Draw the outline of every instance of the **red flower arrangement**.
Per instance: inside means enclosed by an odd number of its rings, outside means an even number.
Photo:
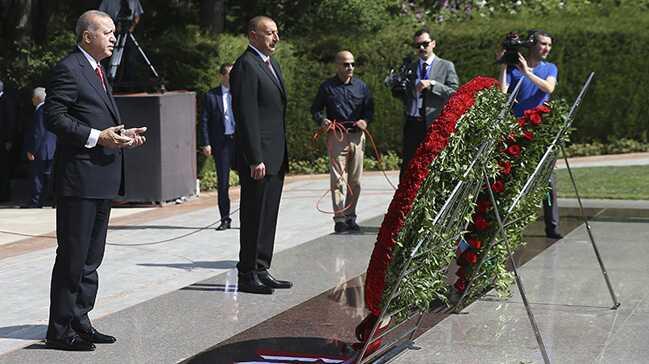
[[[516,144],[512,144],[506,148],[506,153],[515,158],[521,157],[520,156],[521,152],[521,148],[520,145]]]
[[[505,185],[503,181],[501,180],[497,180],[493,182],[491,186],[492,190],[496,193],[500,193],[504,192],[505,188]]]
[[[527,140],[528,141],[532,141],[534,138],[534,133],[528,130],[524,130],[522,135],[523,139]]]
[[[476,77],[459,88],[455,94],[450,98],[437,120],[428,129],[425,140],[419,146],[413,158],[407,167],[382,223],[380,228],[375,246],[371,256],[366,275],[365,284],[365,302],[372,315],[379,316],[381,309],[380,305],[385,285],[385,276],[391,260],[396,237],[403,227],[407,216],[411,209],[419,189],[429,172],[428,166],[447,145],[449,136],[454,132],[456,124],[460,117],[474,105],[476,94],[481,90],[495,86],[497,82],[495,79],[486,77]]]
[[[501,161],[499,162],[500,170],[501,174],[506,176],[511,174],[512,165],[510,161]]]
[[[458,252],[457,262],[460,267],[456,273],[458,278],[454,285],[455,289],[459,292],[463,292],[467,287],[469,279],[478,260],[478,255],[483,245],[482,242],[491,238],[489,228],[495,221],[495,215],[488,213],[487,202],[491,207],[491,201],[484,185],[482,191],[478,197],[477,211],[474,215],[473,220],[473,225],[469,227],[469,231],[466,234],[470,248],[462,252]],[[523,150],[528,144],[519,145],[512,142],[511,134],[507,134],[506,141],[499,149],[500,157],[499,166],[500,178],[494,181],[491,186],[493,191],[500,194],[505,192],[506,187],[505,180],[512,179],[512,169],[519,166],[520,162],[514,160],[515,166],[509,161],[505,159],[509,156],[519,158]],[[534,133],[530,130],[525,129],[528,122],[533,128],[541,125],[543,118],[543,114],[548,114],[551,110],[547,105],[542,105],[536,108],[525,111],[524,116],[516,120],[518,124],[523,130],[521,138],[529,142],[534,141]],[[506,142],[512,143],[507,147]]]

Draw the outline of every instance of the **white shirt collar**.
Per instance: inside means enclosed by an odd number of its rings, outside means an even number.
[[[44,105],[44,102],[39,103],[37,106],[36,104],[35,110],[37,110],[42,106]]]
[[[249,44],[250,49],[251,48],[259,54],[263,61],[263,62],[267,62],[270,57],[264,54],[251,44]]]
[[[223,84],[221,84],[222,93],[229,93],[229,91],[230,89],[226,86]]]
[[[427,65],[431,65],[435,57],[435,54],[432,54],[428,59],[424,60],[423,60],[420,58],[419,57],[420,63],[426,63]]]
[[[85,57],[90,63],[94,71],[98,66],[98,62],[88,53],[80,46],[78,44],[77,46]]]

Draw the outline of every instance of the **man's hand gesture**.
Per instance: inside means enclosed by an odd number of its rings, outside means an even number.
[[[133,141],[132,139],[126,136],[120,135],[120,132],[124,129],[124,125],[118,125],[120,126],[110,127],[101,131],[98,138],[98,144],[102,146],[107,148],[114,149],[123,148],[129,146]]]
[[[132,128],[123,130],[122,135],[131,139],[133,141],[127,146],[130,148],[134,148],[140,146],[146,142],[146,139],[144,135],[141,135],[148,129],[145,127],[141,127],[137,128]]]

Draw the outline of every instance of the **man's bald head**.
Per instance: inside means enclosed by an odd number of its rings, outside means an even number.
[[[353,74],[355,64],[353,55],[350,51],[342,50],[337,53],[335,58],[336,68],[336,73],[338,77],[341,81],[346,83],[351,81]]]
[[[353,55],[350,51],[344,50],[342,50],[338,52],[335,57],[335,62],[338,63],[343,61],[346,59],[351,58],[353,61]]]

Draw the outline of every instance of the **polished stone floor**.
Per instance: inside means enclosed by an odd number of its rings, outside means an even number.
[[[126,305],[94,321],[98,329],[115,335],[120,339],[116,344],[99,346],[93,353],[71,353],[48,350],[41,342],[0,356],[1,363],[344,363],[353,357],[354,328],[366,314],[363,302],[362,280],[382,217],[363,220],[361,233],[340,235],[318,232],[319,237],[297,244],[284,246],[274,257],[273,272],[277,277],[294,281],[296,286],[290,290],[279,290],[270,297],[236,292],[236,273],[233,259],[175,262],[168,259],[155,263],[139,263],[138,275],[155,275],[158,268],[207,270],[216,269],[218,273],[131,305]],[[552,363],[649,363],[649,336],[645,334],[649,321],[649,216],[646,210],[589,207],[588,213],[594,217],[593,230],[616,293],[622,304],[618,310],[610,310],[611,300],[583,226],[575,216],[574,209],[562,209],[562,232],[567,236],[558,242],[544,239],[539,222],[525,232],[529,245],[517,254],[521,276]],[[456,315],[442,309],[425,317],[415,340],[415,348],[404,351],[393,362],[402,363],[541,363],[542,359],[520,297],[515,290],[512,298],[501,300],[489,293]],[[168,226],[196,225],[199,212],[194,212],[168,220]],[[20,336],[20,327],[0,327],[0,339]],[[105,272],[129,285],[131,270]],[[196,239],[196,249],[209,249],[200,235]],[[290,237],[297,239],[301,233],[295,230]],[[164,253],[171,254],[175,248],[171,245]],[[125,227],[119,234],[127,234],[130,230]],[[147,252],[147,246],[135,251]]]

